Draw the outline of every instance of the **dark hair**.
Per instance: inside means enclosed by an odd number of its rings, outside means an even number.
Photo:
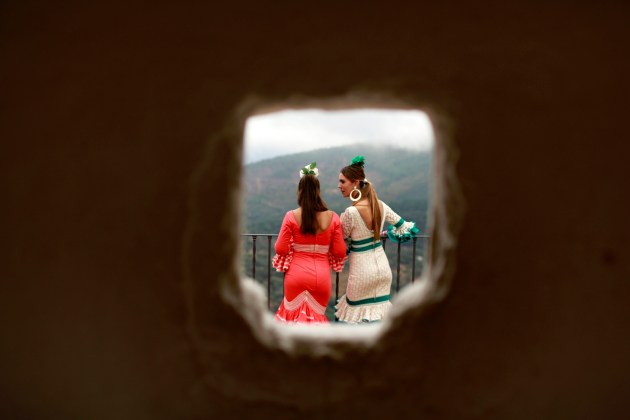
[[[371,183],[365,181],[365,174],[363,166],[360,164],[351,164],[341,169],[341,172],[345,178],[352,182],[359,181],[359,188],[363,198],[367,196],[372,216],[374,231],[374,240],[376,241],[380,240],[380,228],[382,220],[382,214],[378,198],[376,192]]]
[[[319,227],[316,215],[317,212],[325,211],[328,210],[327,206],[320,194],[320,183],[316,176],[312,175],[304,175],[299,181],[297,193],[297,201],[302,210],[302,223],[300,229],[301,233],[306,234],[315,234]]]

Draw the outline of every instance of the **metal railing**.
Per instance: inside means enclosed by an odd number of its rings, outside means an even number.
[[[272,238],[277,237],[279,234],[251,234],[247,233],[240,235],[245,238],[251,238],[252,248],[252,265],[251,278],[256,280],[257,246],[258,239],[262,238],[266,245],[267,250],[266,255],[267,260],[266,268],[268,308],[271,309],[271,290],[272,256],[276,252],[272,250]],[[425,235],[415,235],[410,242],[402,243],[396,243],[397,247],[396,258],[396,292],[399,292],[400,287],[401,269],[401,247],[405,247],[412,246],[411,271],[411,277],[410,282],[414,283],[416,276],[417,244],[419,239],[422,240],[422,249],[427,250],[429,236]],[[335,272],[335,303],[339,297],[339,273]],[[386,251],[387,236],[381,236],[382,248]],[[347,262],[342,271],[348,270]]]

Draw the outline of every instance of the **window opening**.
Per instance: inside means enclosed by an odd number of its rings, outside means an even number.
[[[267,292],[267,305],[271,313],[275,313],[284,296],[283,273],[277,272],[271,265],[276,238],[286,211],[297,207],[296,192],[300,168],[313,161],[317,162],[322,196],[330,209],[340,214],[352,203],[337,190],[339,170],[350,163],[353,156],[362,155],[366,158],[365,174],[373,183],[379,198],[405,219],[415,222],[420,231],[411,241],[401,244],[381,239],[392,271],[391,297],[421,277],[428,246],[427,222],[431,182],[431,166],[434,136],[430,120],[426,114],[417,110],[363,109],[328,111],[317,109],[301,110],[288,110],[253,116],[246,121],[244,144],[244,169],[242,205],[241,274],[254,279]],[[348,261],[339,276],[331,275],[333,281],[331,297],[326,309],[326,317],[333,323],[336,299],[345,293],[349,269]]]

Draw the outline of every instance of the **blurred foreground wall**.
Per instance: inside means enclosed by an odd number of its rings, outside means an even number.
[[[146,4],[21,1],[0,4],[0,104],[2,249],[0,307],[0,410],[6,419],[175,419],[268,417],[566,419],[620,418],[628,412],[630,259],[628,185],[627,74],[628,6],[621,2],[488,2],[469,5],[449,1],[368,6],[363,2],[217,4],[200,2]],[[236,276],[241,135],[245,116],[265,106],[339,100],[352,106],[401,103],[425,109],[434,120],[445,170],[436,176],[451,176],[462,206],[447,206],[436,196],[434,223],[455,219],[456,245],[442,270],[451,274],[449,294],[430,310],[400,310],[373,346],[340,343],[336,353],[314,353],[308,340],[289,354],[252,333],[253,329],[224,297],[243,300]]]

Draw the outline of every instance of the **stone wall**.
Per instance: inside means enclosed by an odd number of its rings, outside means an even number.
[[[198,2],[148,4],[107,2],[79,4],[38,1],[4,2],[0,7],[2,105],[0,109],[3,235],[0,305],[0,406],[5,418],[115,419],[355,417],[372,418],[619,418],[628,411],[630,254],[627,158],[628,64],[622,60],[629,37],[628,6],[621,2],[478,2],[467,5],[448,0],[434,3],[292,2],[215,4]],[[436,132],[431,269],[423,283],[402,293],[391,318],[380,327],[281,329],[269,322],[260,290],[237,278],[238,201],[243,125],[248,115],[286,107],[412,107],[428,112]]]

